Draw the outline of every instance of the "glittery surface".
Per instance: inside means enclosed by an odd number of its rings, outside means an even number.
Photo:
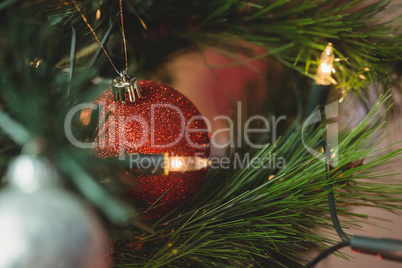
[[[103,157],[116,157],[123,152],[127,154],[136,153],[154,154],[167,152],[171,156],[196,156],[209,157],[209,133],[200,131],[207,128],[205,122],[200,117],[198,109],[184,96],[173,88],[161,84],[148,81],[139,81],[143,91],[143,97],[134,103],[120,103],[114,101],[111,89],[102,94],[96,102],[100,108],[105,107],[101,120],[105,118],[105,114],[109,114],[106,121],[100,129],[93,151],[96,156]],[[161,216],[177,206],[196,192],[200,186],[207,170],[203,169],[199,171],[183,172],[172,172],[167,176],[137,176],[130,174],[130,170],[126,170],[123,181],[128,185],[128,198],[135,200],[144,200],[150,205],[166,192],[165,196],[148,213],[153,217]]]

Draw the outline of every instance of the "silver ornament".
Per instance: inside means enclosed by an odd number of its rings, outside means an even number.
[[[29,156],[20,156],[11,166],[8,173],[8,178],[11,186],[0,192],[0,268],[105,268],[109,266],[109,259],[107,249],[107,237],[100,222],[87,206],[76,197],[59,187],[55,187],[55,183],[50,179],[55,173],[45,162]]]

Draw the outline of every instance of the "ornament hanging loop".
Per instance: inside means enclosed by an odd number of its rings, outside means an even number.
[[[113,93],[115,101],[120,101],[121,103],[125,103],[127,98],[130,103],[136,102],[136,98],[140,99],[141,97],[142,90],[140,86],[136,77],[132,78],[127,75],[126,73],[128,69],[127,47],[124,28],[123,15],[122,0],[119,1],[120,7],[120,12],[121,24],[123,37],[125,60],[125,68],[122,72],[118,72],[118,71],[109,55],[85,16],[76,0],[71,0],[80,14],[83,20],[91,31],[94,37],[99,44],[113,67],[120,76],[112,80],[112,85]]]
[[[136,77],[132,78],[126,74],[126,71],[122,71],[120,74],[120,77],[115,78],[112,82],[112,86],[114,99],[116,101],[120,101],[121,103],[125,103],[127,98],[129,100],[128,101],[132,103],[141,98],[142,90]],[[127,96],[128,98],[125,97]]]

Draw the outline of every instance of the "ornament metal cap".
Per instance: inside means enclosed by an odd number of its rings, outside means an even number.
[[[114,99],[116,101],[120,101],[121,103],[125,103],[126,101],[126,93],[128,96],[128,100],[132,103],[136,101],[136,94],[138,99],[142,98],[141,97],[142,90],[140,86],[136,77],[132,78],[127,75],[125,71],[120,72],[120,77],[115,78],[112,82],[112,86]]]

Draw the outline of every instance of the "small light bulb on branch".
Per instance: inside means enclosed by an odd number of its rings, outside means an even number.
[[[332,83],[336,83],[334,79],[332,79],[331,74],[333,70],[333,63],[335,59],[335,56],[334,56],[332,43],[328,43],[328,44],[325,49],[322,53],[320,59],[320,63],[317,72],[317,76],[316,83],[320,85],[329,85]]]
[[[195,171],[205,168],[207,168],[211,163],[211,161],[207,159],[197,156],[170,156],[169,159],[168,171],[171,172]]]
[[[322,52],[316,76],[316,81],[312,83],[306,111],[305,116],[306,118],[312,115],[312,114],[318,106],[319,110],[324,107],[327,100],[328,95],[331,88],[331,84],[336,84],[336,81],[331,77],[331,73],[334,72],[333,64],[335,60],[332,43],[328,43],[324,51]],[[313,125],[316,127],[319,125],[318,123]]]
[[[163,175],[167,176],[171,172],[178,172],[197,171],[206,168],[211,165],[211,161],[209,159],[203,158],[199,156],[169,156],[168,153],[163,153],[161,154],[135,154],[130,156],[130,168],[134,173],[154,175]]]
[[[97,9],[96,14],[96,20],[99,20],[101,16],[101,10],[99,9]]]

